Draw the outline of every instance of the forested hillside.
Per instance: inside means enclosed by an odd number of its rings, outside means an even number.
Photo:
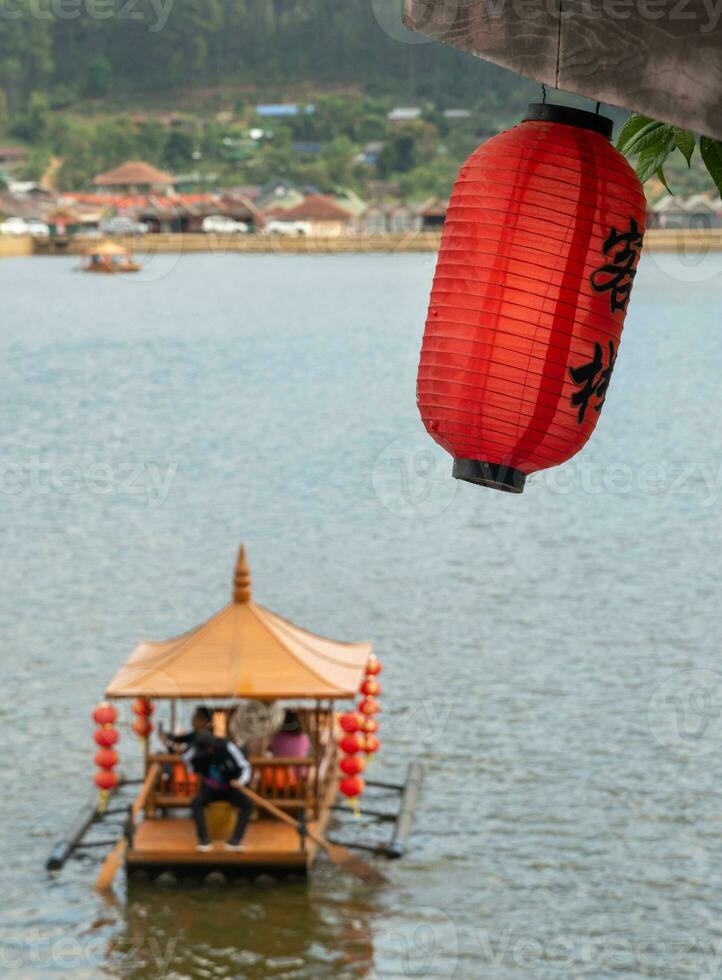
[[[23,107],[33,91],[48,91],[51,103],[65,103],[72,98],[214,85],[231,80],[271,88],[297,80],[312,80],[320,84],[359,83],[370,94],[392,92],[404,99],[427,98],[451,103],[488,97],[492,102],[512,100],[525,85],[508,73],[406,32],[400,25],[400,0],[0,0],[0,84],[11,115]]]

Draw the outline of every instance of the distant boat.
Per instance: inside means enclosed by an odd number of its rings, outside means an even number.
[[[96,273],[110,274],[136,272],[141,270],[142,266],[134,260],[132,253],[126,248],[116,243],[109,241],[105,241],[87,248],[83,255],[87,260],[82,267],[82,271]]]

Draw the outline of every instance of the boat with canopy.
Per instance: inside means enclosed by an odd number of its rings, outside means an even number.
[[[83,254],[87,261],[82,265],[82,271],[95,273],[110,274],[136,272],[141,271],[142,266],[136,262],[131,252],[125,247],[115,242],[105,241],[88,247]]]
[[[161,642],[141,641],[108,684],[105,701],[94,709],[98,798],[85,805],[46,861],[47,870],[59,871],[70,857],[89,848],[110,847],[95,883],[98,890],[106,891],[123,864],[130,878],[139,873],[153,877],[168,872],[195,875],[200,873],[251,874],[259,870],[307,874],[322,849],[334,864],[370,883],[385,881],[378,870],[351,852],[350,847],[394,859],[404,855],[423,774],[418,762],[409,760],[404,782],[365,780],[361,775],[381,744],[377,739],[381,665],[370,642],[351,643],[328,639],[302,628],[255,601],[245,548],[239,547],[230,602],[202,624],[177,637]],[[234,742],[250,761],[251,777],[247,784],[232,783],[254,806],[239,851],[226,844],[236,817],[227,799],[211,801],[203,810],[211,844],[200,848],[191,806],[200,786],[191,754],[182,755],[173,737],[183,731],[189,703],[227,752]],[[379,795],[364,812],[365,819],[394,825],[389,842],[331,841],[325,835],[332,813],[358,813],[358,798],[370,788]],[[132,732],[142,743],[143,771],[139,779],[117,773],[118,718],[133,716]],[[93,840],[93,830],[115,814],[126,814],[120,838]],[[132,803],[124,794],[134,784],[141,787]],[[390,795],[399,804],[396,813],[389,809]],[[337,707],[356,698],[360,700],[339,712]],[[156,728],[161,736],[160,745],[151,744]]]
[[[336,863],[353,862],[372,873],[361,877],[380,878],[371,867],[322,837],[347,771],[340,763],[346,738],[357,738],[352,755],[364,750],[363,736],[347,734],[365,728],[363,706],[377,702],[365,696],[357,711],[337,716],[337,703],[353,699],[366,689],[377,693],[381,686],[367,682],[381,671],[370,642],[350,643],[327,639],[296,625],[254,601],[246,550],[241,546],[237,559],[230,602],[206,622],[171,640],[140,643],[110,682],[105,693],[107,701],[93,714],[98,724],[99,765],[107,765],[102,753],[113,751],[116,736],[106,737],[124,701],[133,698],[134,732],[144,741],[144,772],[140,793],[131,808],[123,837],[107,859],[99,881],[106,883],[123,860],[128,872],[219,868],[223,871],[266,868],[304,873],[312,866],[321,846]],[[196,791],[196,778],[177,753],[150,751],[151,736],[160,715],[165,715],[171,732],[177,731],[178,716],[188,701],[211,712],[213,733],[241,746],[253,767],[247,791],[256,805],[238,853],[222,847],[235,818],[229,802],[211,802],[204,811],[213,846],[209,852],[199,851],[190,806]],[[290,710],[306,736],[306,756],[269,754],[271,738]],[[110,778],[95,780],[103,793],[113,791],[119,783],[112,771]],[[371,732],[379,726],[369,717]]]

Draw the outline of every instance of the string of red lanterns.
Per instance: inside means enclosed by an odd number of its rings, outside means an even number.
[[[115,770],[118,760],[118,755],[114,748],[119,738],[119,734],[113,723],[117,720],[117,713],[115,708],[107,702],[103,702],[94,709],[92,717],[98,726],[94,734],[94,740],[98,749],[93,759],[98,768],[94,777],[94,782],[99,791],[98,810],[101,814],[106,809],[110,792],[119,785],[119,777]]]
[[[364,679],[361,684],[360,691],[363,697],[359,704],[358,709],[362,716],[362,729],[364,733],[364,750],[368,759],[378,752],[381,744],[376,734],[379,729],[379,724],[375,717],[381,711],[381,707],[377,699],[380,695],[382,690],[380,683],[377,679],[383,668],[381,663],[376,656],[372,654],[367,664]]]
[[[362,775],[370,758],[380,749],[380,742],[376,735],[379,725],[374,716],[380,712],[381,708],[376,698],[381,694],[381,686],[376,678],[382,672],[382,665],[375,656],[371,654],[359,690],[362,697],[356,710],[341,715],[338,720],[340,729],[344,733],[338,743],[341,754],[339,767],[342,778],[338,787],[356,814],[360,815],[360,805],[359,800],[365,789],[366,785]]]
[[[339,768],[343,777],[339,784],[340,791],[347,799],[354,812],[358,815],[360,811],[359,799],[365,789],[365,783],[361,775],[366,766],[366,760],[359,754],[364,750],[365,742],[362,727],[362,717],[356,712],[348,712],[340,717],[339,724],[345,735],[339,740],[339,748],[342,755],[339,762]]]
[[[140,738],[142,742],[146,742],[155,729],[151,718],[155,711],[155,707],[149,699],[141,697],[134,701],[132,708],[133,713],[136,717],[132,726],[134,732]]]

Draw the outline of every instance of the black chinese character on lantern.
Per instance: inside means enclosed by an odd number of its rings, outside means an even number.
[[[608,341],[609,355],[608,365],[604,367],[602,346],[598,343],[594,344],[594,358],[587,363],[576,368],[569,368],[569,372],[574,383],[581,389],[572,395],[571,400],[572,406],[580,408],[577,416],[579,424],[583,422],[587,408],[591,399],[595,397],[596,403],[593,407],[596,412],[600,412],[605,399],[616,358],[616,351],[614,342]]]
[[[598,293],[609,291],[611,311],[625,311],[636,272],[636,263],[642,246],[643,236],[635,219],[630,219],[629,231],[617,232],[616,228],[612,228],[601,249],[604,254],[610,256],[611,260],[594,271],[591,276],[591,286]]]

